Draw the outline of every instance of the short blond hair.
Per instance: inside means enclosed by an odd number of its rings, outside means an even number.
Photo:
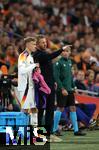
[[[35,42],[37,42],[37,39],[34,37],[27,37],[25,38],[24,39],[25,46],[27,42],[28,43],[32,41]]]

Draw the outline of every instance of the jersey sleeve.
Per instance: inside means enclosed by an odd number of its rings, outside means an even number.
[[[28,72],[33,70],[36,66],[36,64],[35,63],[31,64],[28,66],[26,66],[26,56],[22,55],[20,55],[18,61],[18,71],[22,74],[28,73]]]
[[[34,56],[36,60],[40,62],[41,63],[45,63],[55,58],[60,55],[63,50],[61,49],[60,49],[56,51],[50,54],[51,53],[39,53],[38,55]]]

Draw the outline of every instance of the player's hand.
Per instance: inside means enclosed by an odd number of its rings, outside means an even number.
[[[74,87],[74,93],[77,94],[78,94],[78,92],[77,87]]]
[[[54,85],[56,91],[57,89],[57,83],[55,81]]]
[[[67,96],[68,94],[68,93],[66,89],[62,89],[62,94],[63,96]]]
[[[75,94],[78,94],[78,90],[76,88],[74,91]]]
[[[39,63],[36,63],[36,67],[40,67]]]
[[[63,46],[62,49],[64,50],[70,48],[71,48],[72,45],[65,45],[67,46]]]

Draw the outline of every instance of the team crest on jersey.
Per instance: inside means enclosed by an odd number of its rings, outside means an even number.
[[[23,53],[26,57],[29,55],[29,52],[25,50]]]
[[[56,66],[57,65],[60,63],[56,62]]]

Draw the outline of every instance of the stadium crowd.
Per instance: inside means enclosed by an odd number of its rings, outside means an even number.
[[[83,0],[25,0],[6,0],[8,1],[1,0],[0,3],[0,76],[3,74],[12,74],[17,73],[17,67],[19,54],[24,50],[24,37],[33,37],[37,35],[42,34],[46,36],[47,42],[47,48],[49,53],[51,53],[56,50],[57,50],[63,46],[68,44],[72,45],[71,56],[70,55],[73,65],[72,70],[73,74],[73,78],[75,82],[76,88],[83,90],[87,90],[98,94],[95,96],[99,96],[99,1],[97,0],[96,1],[92,0],[87,1]],[[12,109],[14,108],[11,104],[8,109]],[[55,58],[52,63],[59,59]],[[17,82],[17,79],[12,80]],[[93,93],[89,95],[94,95]],[[18,106],[15,106],[15,110],[16,108]],[[82,94],[82,92],[79,93]]]
[[[22,52],[23,48],[24,50],[24,45],[23,38],[27,36],[33,36],[37,34],[44,34],[47,36],[48,40],[48,47],[50,47],[52,51],[58,48],[63,44],[69,44],[73,45],[72,50],[71,56],[74,63],[74,68],[81,69],[87,74],[88,74],[86,70],[91,69],[94,71],[95,75],[99,72],[99,31],[99,6],[98,1],[94,3],[94,0],[90,0],[87,2],[83,0],[77,0],[79,1],[71,0],[72,1],[64,0],[57,0],[59,1],[51,0],[42,0],[44,1],[37,0],[39,1],[33,0],[22,0],[24,1],[17,0],[12,2],[11,0],[5,1],[2,0],[0,3],[0,61],[2,66],[2,63],[6,63],[8,67],[8,71],[9,73],[13,73],[13,69],[17,66],[17,61],[18,53]],[[97,80],[93,82],[99,82],[97,78]],[[54,44],[51,43],[53,42]]]

